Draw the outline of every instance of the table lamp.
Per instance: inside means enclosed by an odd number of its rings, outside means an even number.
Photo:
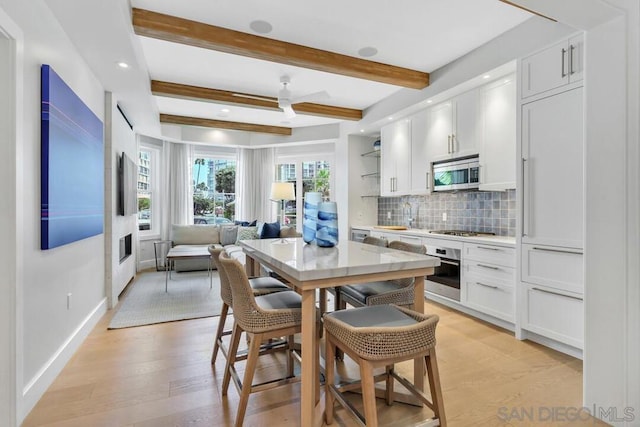
[[[285,201],[295,200],[295,195],[294,184],[290,182],[273,182],[271,187],[271,191],[270,200],[280,202],[281,216],[281,225],[284,226],[285,224],[285,211],[284,207]]]

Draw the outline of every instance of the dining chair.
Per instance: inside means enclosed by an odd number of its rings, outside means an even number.
[[[422,314],[406,308],[394,305],[378,305],[335,311],[324,315],[326,364],[325,417],[326,424],[333,424],[334,406],[336,400],[364,426],[378,426],[375,382],[386,380],[385,397],[388,406],[395,401],[394,386],[395,379],[434,412],[431,422],[438,422],[441,427],[446,427],[446,421],[436,355],[436,327],[439,320],[437,315]],[[396,372],[394,368],[395,363],[423,357],[426,365],[430,390],[430,399],[411,382]],[[336,349],[343,351],[360,366],[360,381],[335,385]],[[364,410],[364,416],[343,396],[344,392],[351,391],[361,387]],[[374,368],[385,367],[385,372],[374,376]]]
[[[302,306],[300,295],[294,291],[285,291],[255,296],[243,266],[223,252],[218,259],[218,263],[228,278],[233,298],[234,327],[222,385],[222,395],[227,396],[229,384],[232,379],[240,395],[235,423],[237,427],[242,426],[250,394],[299,381],[301,379],[293,375],[293,358],[300,359],[294,352],[295,348],[293,340],[293,335],[301,332]],[[267,340],[287,336],[286,355],[286,375],[278,380],[257,384],[252,383],[260,352],[261,343]],[[250,340],[243,380],[240,379],[235,366],[240,337],[244,331]],[[315,357],[317,363],[317,351]]]
[[[211,245],[207,248],[211,256],[211,261],[219,272],[220,286],[220,295],[223,302],[220,315],[211,358],[211,364],[215,364],[219,349],[227,360],[228,358],[228,348],[224,346],[223,337],[231,335],[232,331],[224,329],[229,309],[233,304],[233,298],[231,289],[228,278],[219,265],[219,258],[224,249]],[[276,279],[271,277],[260,277],[249,279],[249,283],[254,294],[259,295],[291,290],[288,286]],[[273,347],[279,343],[274,342],[265,347]],[[241,359],[247,356],[242,354],[238,356]]]
[[[394,304],[408,307],[412,307],[414,303],[414,279],[411,278],[383,281],[379,281],[361,284],[349,285],[340,287],[339,308],[344,309],[347,303],[355,307],[385,304]],[[426,254],[426,247],[423,245],[412,244],[400,241],[392,241],[387,244],[389,248],[415,253]],[[374,244],[381,246],[385,246],[378,240],[369,240]]]

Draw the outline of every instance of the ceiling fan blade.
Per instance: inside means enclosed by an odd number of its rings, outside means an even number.
[[[297,115],[291,106],[292,105],[286,105],[288,106],[283,106],[282,109],[286,118],[290,119],[295,117]]]
[[[330,98],[330,95],[325,91],[321,91],[305,95],[291,99],[291,104],[294,104],[306,102],[317,102],[326,100]]]

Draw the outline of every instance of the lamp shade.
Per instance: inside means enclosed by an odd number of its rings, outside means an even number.
[[[289,182],[273,182],[271,187],[271,191],[270,200],[295,200],[294,184]]]

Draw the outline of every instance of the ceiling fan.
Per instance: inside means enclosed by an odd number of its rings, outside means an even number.
[[[329,98],[329,94],[325,91],[317,92],[294,98],[291,97],[291,92],[288,87],[290,83],[290,77],[287,75],[283,75],[280,79],[282,86],[278,93],[278,107],[283,111],[286,118],[290,119],[296,116],[296,114],[292,107],[295,104],[307,102],[318,102]]]

